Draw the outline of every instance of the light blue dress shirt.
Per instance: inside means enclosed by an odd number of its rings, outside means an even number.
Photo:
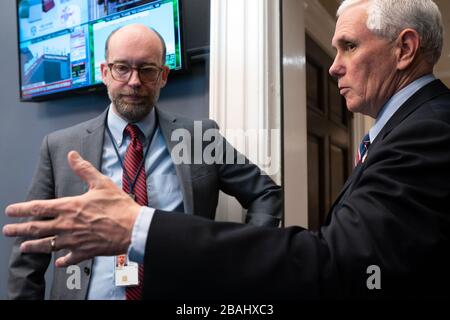
[[[376,121],[374,125],[369,131],[370,142],[372,143],[383,128],[390,119],[399,108],[411,97],[419,90],[428,84],[436,79],[433,74],[429,74],[418,79],[414,81],[398,92],[388,100],[379,113],[377,117]]]
[[[143,226],[147,224],[148,228],[155,208],[167,211],[176,211],[183,212],[183,196],[173,162],[159,127],[157,128],[151,142],[150,149],[145,160],[145,166],[148,200],[148,206],[144,212],[150,215],[141,214],[138,221]],[[103,300],[125,299],[125,287],[116,287],[114,276],[114,257],[95,257],[92,268],[92,274],[88,290],[87,299],[92,300],[105,299]],[[101,169],[102,173],[111,178],[118,186],[122,187],[122,168],[108,134],[105,130],[105,136],[102,157],[102,164]],[[120,156],[123,161],[130,138],[122,133],[128,123],[114,112],[111,105],[107,117],[107,123],[119,152]],[[144,134],[143,145],[145,151],[148,145],[151,134],[156,123],[155,108],[145,119],[136,124]],[[133,241],[146,243],[148,229],[143,232],[137,231],[133,233]],[[128,253],[133,253],[130,249]]]

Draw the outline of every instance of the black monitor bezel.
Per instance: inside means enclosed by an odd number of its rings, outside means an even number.
[[[17,53],[18,61],[17,68],[18,66],[19,94],[19,98],[21,102],[41,102],[77,96],[82,96],[88,94],[95,93],[97,94],[106,93],[106,86],[102,83],[90,85],[78,88],[74,88],[66,90],[33,97],[24,97],[22,93],[22,76],[21,67],[20,42],[19,5],[20,0],[16,0],[16,15]],[[184,16],[185,16],[183,0],[178,0],[179,10],[180,36],[180,51],[182,68],[175,70],[170,70],[170,75],[178,75],[187,73],[189,69],[185,40],[185,33]]]

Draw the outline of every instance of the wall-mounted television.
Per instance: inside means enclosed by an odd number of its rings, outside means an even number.
[[[105,59],[105,40],[112,31],[124,25],[134,23],[141,23],[153,28],[159,32],[165,40],[167,48],[166,64],[174,71],[185,70],[185,56],[183,40],[181,0],[17,0],[19,66],[20,72],[20,95],[22,101],[38,101],[62,96],[71,93],[97,90],[102,88],[100,65]]]

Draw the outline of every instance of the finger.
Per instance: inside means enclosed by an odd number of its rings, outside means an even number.
[[[101,180],[102,180],[104,176],[89,162],[85,160],[80,156],[78,152],[74,151],[70,151],[68,154],[68,159],[69,165],[75,173],[77,175],[85,182],[86,182],[90,189],[98,185]]]
[[[59,268],[64,267],[68,267],[68,266],[77,264],[85,260],[89,257],[84,257],[82,254],[75,252],[72,251],[70,252],[64,256],[59,258],[55,260],[55,266]]]
[[[57,250],[56,247],[56,241],[55,243],[55,247],[53,248],[52,249],[51,242],[54,237],[45,237],[47,238],[26,241],[21,244],[20,247],[21,252],[26,253],[50,253]]]
[[[10,217],[33,217],[50,218],[55,217],[65,209],[66,198],[58,198],[60,199],[42,200],[36,200],[27,202],[17,203],[8,206],[5,210],[5,214]]]
[[[46,220],[44,221],[30,221],[21,223],[4,225],[3,230],[3,234],[8,237],[13,237],[22,236],[34,238],[40,238],[56,234],[61,230],[57,230],[54,220]]]

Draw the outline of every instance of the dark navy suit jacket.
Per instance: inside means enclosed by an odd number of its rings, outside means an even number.
[[[417,91],[391,118],[370,146],[365,163],[356,167],[330,211],[326,222],[317,233],[297,227],[282,229],[259,228],[229,223],[216,223],[192,216],[156,213],[151,224],[147,241],[145,265],[144,299],[179,299],[200,298],[204,299],[243,298],[276,299],[363,298],[450,297],[450,91],[441,81],[437,80]],[[371,266],[379,267],[380,290],[370,290],[367,285],[373,273]]]

